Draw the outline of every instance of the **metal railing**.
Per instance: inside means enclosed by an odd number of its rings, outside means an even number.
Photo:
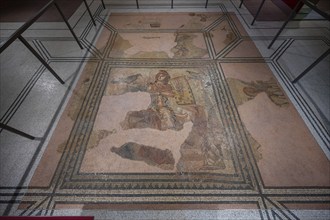
[[[50,72],[61,84],[65,84],[65,83],[61,78],[38,53],[28,42],[22,35],[33,23],[47,11],[50,7],[55,6],[58,11],[72,34],[80,48],[83,49],[83,47],[80,42],[69,23],[68,22],[55,0],[51,0],[39,11],[36,14],[36,15],[31,18],[12,34],[6,42],[1,45],[0,50],[0,55],[7,48],[16,40],[19,39],[32,53]],[[18,130],[3,123],[0,123],[0,129],[4,129],[27,138],[30,139],[34,140],[36,138],[24,132]],[[87,9],[89,10],[88,6]],[[104,5],[103,1],[102,2]]]

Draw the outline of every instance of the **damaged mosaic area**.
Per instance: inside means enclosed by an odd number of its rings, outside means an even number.
[[[117,131],[109,135],[98,135],[98,149],[90,149],[85,156],[85,161],[82,165],[82,172],[96,172],[100,169],[104,172],[154,172],[171,171],[178,172],[219,171],[233,173],[232,154],[230,150],[230,144],[224,134],[224,128],[220,121],[219,115],[215,110],[216,101],[212,95],[211,83],[208,74],[202,69],[171,69],[167,70],[147,69],[114,68],[111,71],[106,90],[101,102],[99,110],[94,126],[94,133]],[[100,165],[88,163],[96,157]],[[95,144],[94,137],[87,146]],[[130,163],[131,161],[143,161],[143,163]],[[102,152],[113,152],[106,154]]]

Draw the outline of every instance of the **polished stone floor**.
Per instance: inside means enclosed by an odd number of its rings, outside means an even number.
[[[16,41],[1,54],[0,60],[1,106],[0,110],[1,122],[35,136],[36,140],[30,140],[2,129],[0,135],[0,194],[1,200],[0,209],[2,215],[13,215],[22,214],[17,208],[27,190],[29,184],[64,109],[85,66],[100,57],[100,45],[95,44],[100,37],[109,15],[113,12],[155,12],[151,8],[129,9],[117,7],[113,9],[107,3],[105,11],[99,1],[91,1],[91,8],[96,19],[97,26],[93,26],[83,4],[82,4],[69,20],[85,49],[81,50],[70,34],[63,22],[37,22],[26,31],[23,35],[52,67],[65,81],[64,85],[60,84],[19,41]],[[291,22],[270,50],[266,48],[282,23],[278,21],[258,21],[251,27],[252,17],[246,7],[238,8],[239,1],[225,0],[218,4],[212,4],[207,10],[201,7],[185,8],[181,7],[172,9],[164,7],[159,7],[158,12],[234,12],[258,48],[265,61],[299,113],[327,158],[330,158],[329,120],[330,114],[330,89],[329,56],[312,69],[309,73],[295,85],[290,81],[318,58],[330,45],[329,21],[319,20],[301,20]],[[287,216],[269,215],[265,212],[253,209],[199,210],[133,211],[83,210],[78,209],[62,210],[56,210],[50,213],[46,211],[39,213],[43,215],[94,215],[98,218],[125,219],[262,219],[292,218]],[[328,209],[315,210],[292,208],[290,213],[300,219],[327,219],[330,215]],[[5,41],[23,23],[5,23],[0,24],[1,43]],[[329,196],[329,188],[325,188],[325,196]]]

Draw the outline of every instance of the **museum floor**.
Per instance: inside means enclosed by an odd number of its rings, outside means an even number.
[[[189,7],[181,1],[171,9],[170,5],[156,4],[151,6],[141,0],[139,9],[134,8],[135,0],[123,6],[105,0],[105,10],[99,0],[88,1],[96,22],[94,26],[84,4],[76,0],[65,12],[84,49],[80,49],[65,24],[59,20],[55,12],[35,23],[23,33],[24,37],[66,83],[61,84],[31,53],[21,42],[15,41],[0,55],[0,118],[0,122],[34,136],[34,141],[3,129],[0,134],[0,215],[43,216],[93,216],[97,219],[330,219],[330,134],[330,68],[329,55],[296,83],[290,82],[330,47],[329,21],[322,20],[314,13],[309,11],[290,23],[271,48],[266,49],[282,24],[283,15],[273,14],[277,21],[273,21],[263,12],[253,26],[251,13],[244,5],[240,9],[238,0],[209,1],[208,7],[204,9],[204,2]],[[22,24],[24,13],[1,18],[0,35],[3,44]]]

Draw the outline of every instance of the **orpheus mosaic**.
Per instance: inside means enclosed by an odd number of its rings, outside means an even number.
[[[323,195],[326,190],[316,192],[308,187],[328,187],[329,174],[324,171],[329,162],[320,157],[317,161],[310,160],[306,149],[317,145],[293,106],[279,85],[253,43],[235,16],[229,13],[158,13],[138,13],[128,14],[114,13],[103,24],[105,28],[97,43],[97,53],[86,66],[31,182],[31,188],[24,198],[24,203],[32,203],[31,210],[40,207],[48,209],[69,208],[78,204],[92,209],[101,204],[107,208],[121,205],[127,209],[147,203],[156,209],[161,204],[187,204],[191,208],[213,204],[223,208],[229,207],[261,209],[281,209],[286,206],[281,201],[293,201],[291,196],[297,194],[295,187],[307,194],[316,206],[324,201]],[[290,158],[304,158],[304,166],[292,166]],[[317,163],[320,169],[313,170]]]

